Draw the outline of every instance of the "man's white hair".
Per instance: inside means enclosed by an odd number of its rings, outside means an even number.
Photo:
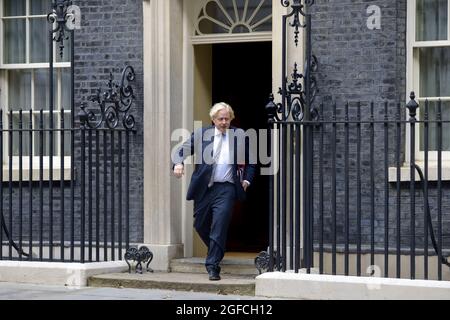
[[[233,110],[229,104],[222,102],[218,102],[220,103],[216,103],[211,109],[210,114],[211,120],[214,120],[219,112],[222,110],[226,109],[229,113],[230,117],[230,121],[234,119],[235,117],[234,111]]]

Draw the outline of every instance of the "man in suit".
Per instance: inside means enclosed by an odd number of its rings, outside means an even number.
[[[173,159],[173,172],[178,179],[184,175],[184,160],[192,154],[196,154],[197,158],[195,170],[192,176],[187,194],[187,200],[194,200],[194,226],[202,240],[208,248],[205,264],[210,280],[220,280],[220,263],[224,257],[227,234],[235,201],[241,201],[245,200],[245,194],[253,179],[256,168],[255,161],[251,161],[249,146],[242,134],[243,130],[229,126],[234,118],[234,110],[227,104],[222,102],[214,105],[209,113],[214,126],[202,128],[194,132],[191,136],[174,154],[177,159]]]

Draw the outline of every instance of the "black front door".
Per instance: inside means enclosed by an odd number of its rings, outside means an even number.
[[[231,125],[245,129],[267,129],[267,117],[264,110],[269,95],[272,90],[272,42],[258,42],[256,43],[228,44],[219,44],[213,45],[213,74],[212,97],[213,103],[220,102],[229,103],[235,110],[236,118]],[[237,203],[234,210],[228,236],[227,251],[240,252],[256,252],[267,249],[268,243],[269,200],[268,185],[269,181],[267,176],[260,176],[259,170],[248,192],[247,199],[244,203]]]

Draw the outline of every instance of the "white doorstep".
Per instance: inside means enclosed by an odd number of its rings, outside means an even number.
[[[87,286],[87,281],[89,277],[96,275],[111,273],[118,273],[127,271],[128,267],[125,261],[87,263],[83,264],[79,263],[64,263],[16,261],[0,261],[0,282],[10,282],[34,284],[59,285],[74,287],[82,287]]]
[[[446,281],[418,280],[363,277],[319,275],[315,274],[300,274],[290,273],[273,272],[260,275],[256,279],[255,296],[295,299],[330,300],[445,300],[450,300],[450,282]]]

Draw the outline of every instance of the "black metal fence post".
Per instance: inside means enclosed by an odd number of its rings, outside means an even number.
[[[337,192],[336,187],[337,189],[336,158],[337,130],[337,107],[336,103],[333,104],[332,125],[332,131],[331,154],[331,168],[332,172],[331,191],[331,229],[332,253],[331,251],[332,259],[332,274],[335,275],[337,274]]]
[[[96,162],[95,173],[95,201],[96,223],[96,262],[100,262],[100,231],[101,227],[100,218],[100,131],[95,129],[95,143],[96,157],[95,164]]]
[[[384,274],[387,278],[389,274],[389,219],[390,215],[389,208],[389,198],[390,194],[389,189],[390,189],[389,184],[389,129],[388,108],[388,104],[389,103],[385,102],[384,107],[384,181],[384,230]]]
[[[81,177],[80,181],[81,185],[81,197],[80,210],[80,257],[81,263],[85,263],[85,211],[86,199],[85,194],[86,196],[85,189],[85,170],[86,164],[85,166],[86,157],[85,152],[86,154],[86,129],[88,117],[84,112],[80,112],[79,116],[80,120],[81,140],[81,174],[80,172]]]
[[[396,272],[397,279],[401,277],[401,232],[402,234],[401,225],[401,168],[401,153],[402,131],[402,120],[401,113],[402,107],[400,103],[397,106],[396,137],[397,135],[396,142],[396,192],[397,196],[396,201],[396,267],[397,265]]]
[[[123,257],[122,253],[123,245],[123,191],[122,187],[123,183],[122,176],[123,165],[122,161],[123,153],[122,137],[122,133],[120,130],[118,133],[118,160],[118,195],[119,193],[118,202],[118,246],[119,252],[118,250],[118,255],[119,261]]]
[[[60,162],[60,212],[60,260],[63,261],[65,260],[65,213],[65,189],[64,182],[65,176],[64,171],[65,165],[64,161],[65,157],[65,130],[64,111],[63,107],[60,112]]]
[[[344,267],[344,271],[345,275],[349,276],[349,260],[350,230],[350,189],[349,172],[350,168],[349,157],[350,152],[349,147],[349,142],[350,136],[349,129],[349,103],[347,102],[345,106],[345,127],[344,166],[344,175],[345,173],[344,182],[345,187],[344,193],[345,197],[344,202],[344,218],[345,222],[344,226],[345,234],[345,240]]]
[[[362,137],[361,118],[361,104],[362,103],[358,102],[357,109],[357,138],[356,157],[357,155],[356,164],[357,168],[356,169],[357,178],[356,185],[356,195],[357,199],[356,210],[357,210],[356,215],[357,215],[356,222],[357,223],[356,230],[356,252],[357,256],[356,265],[356,272],[357,276],[361,276],[362,260],[362,199],[362,195],[361,193],[362,189],[361,166],[361,155],[362,145],[361,141]]]
[[[370,107],[370,167],[370,220],[370,266],[375,267],[375,127],[374,108],[375,106],[373,102],[371,102]]]
[[[325,210],[324,201],[324,145],[325,125],[323,122],[323,114],[324,106],[323,102],[320,106],[319,114],[320,130],[319,156],[319,273],[322,274],[324,273],[324,214]]]
[[[108,191],[107,182],[108,181],[107,176],[107,171],[108,173],[107,166],[107,133],[106,129],[103,133],[103,237],[104,245],[103,243],[104,249],[103,247],[104,258],[103,256],[104,261],[108,261],[108,244],[107,246],[108,240],[108,206],[107,195]]]
[[[88,133],[88,243],[89,247],[88,252],[88,261],[91,262],[93,261],[93,145],[92,136],[93,130],[89,130]]]
[[[43,258],[44,242],[44,202],[43,197],[44,189],[43,191],[44,169],[44,124],[43,111],[41,108],[39,115],[39,260],[43,262],[44,256]]]
[[[301,228],[301,214],[302,216],[301,207],[301,177],[301,170],[300,166],[301,162],[301,125],[297,124],[295,127],[295,147],[296,145],[295,154],[295,165],[296,169],[295,176],[295,206],[295,250],[295,262],[294,270],[297,274],[301,266],[301,237],[302,233]]]
[[[28,228],[29,245],[28,250],[29,254],[28,258],[31,262],[33,259],[33,225],[34,227],[33,218],[33,177],[34,179],[33,170],[33,161],[34,157],[33,152],[34,152],[33,145],[33,111],[29,109],[29,137],[28,135],[29,143],[29,173],[29,230]],[[0,181],[2,181],[1,177]],[[1,196],[0,199],[1,202]]]
[[[9,116],[9,136],[8,134],[9,140],[8,144],[9,154],[9,160],[8,158],[9,164],[8,168],[9,170],[9,180],[8,184],[9,188],[9,260],[12,260],[13,256],[13,251],[12,240],[14,235],[13,226],[13,168],[13,113],[10,109]]]
[[[416,140],[415,130],[416,128],[416,112],[419,106],[415,100],[415,94],[413,91],[410,96],[410,100],[407,105],[409,111],[410,135],[410,202],[410,275],[411,279],[415,279],[416,275],[415,266],[416,249],[415,228],[416,216],[415,211],[416,207],[415,203],[416,199],[415,190],[415,172]]]
[[[424,215],[423,219],[424,223],[423,230],[423,234],[424,242],[423,240],[424,254],[424,265],[423,263],[424,271],[424,279],[428,280],[429,276],[428,263],[429,254],[428,249],[428,236],[429,238],[428,230],[428,226],[431,221],[428,220],[429,198],[428,186],[429,178],[429,172],[428,168],[429,164],[429,105],[428,101],[425,102],[424,119],[424,123],[423,127],[424,135],[424,182],[423,192],[424,200],[424,209],[423,211]]]
[[[22,235],[23,229],[23,112],[21,109],[19,112],[19,130],[18,134],[19,146],[19,202],[19,218],[18,216],[19,221],[18,226],[19,224],[19,248],[22,248],[23,244],[23,233]],[[22,251],[19,251],[19,261],[22,261]]]
[[[438,102],[436,118],[437,120],[437,142],[438,162],[437,175],[438,173],[437,182],[438,195],[437,198],[438,203],[437,206],[437,219],[438,229],[437,234],[438,240],[437,249],[438,263],[437,261],[438,269],[437,271],[438,275],[438,281],[443,279],[442,267],[443,257],[443,252],[442,248],[443,244],[443,231],[442,224],[443,220],[442,209],[442,155],[443,136],[442,117],[442,102],[440,99]]]

